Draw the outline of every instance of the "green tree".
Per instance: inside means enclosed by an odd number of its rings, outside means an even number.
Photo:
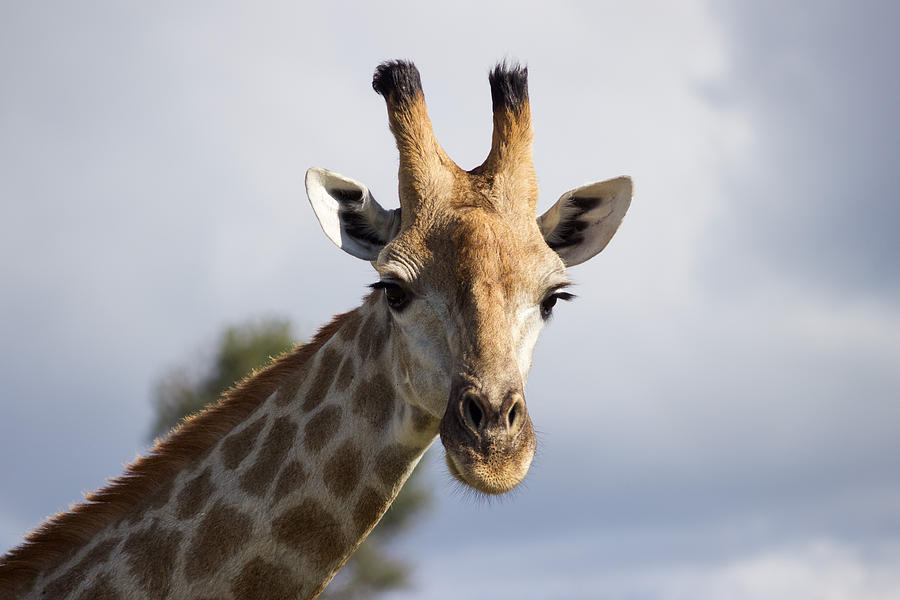
[[[280,355],[294,347],[291,323],[285,319],[265,319],[228,327],[222,333],[213,353],[199,368],[179,367],[168,372],[157,381],[153,391],[153,399],[156,415],[152,433],[154,437],[163,435],[184,418],[218,399],[222,393],[254,370],[266,365],[272,357]],[[383,592],[408,586],[410,568],[407,563],[386,555],[384,546],[409,525],[413,517],[427,505],[430,497],[415,472],[373,532],[354,554],[322,596],[331,600],[353,600],[372,597]]]

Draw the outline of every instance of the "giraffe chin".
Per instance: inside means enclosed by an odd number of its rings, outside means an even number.
[[[461,440],[448,431],[442,424],[441,431],[441,439],[445,449],[445,461],[451,475],[458,481],[484,494],[495,495],[503,494],[511,490],[523,481],[528,472],[533,459],[536,447],[536,439],[529,419],[527,423],[513,440],[503,440],[507,443],[497,443],[493,440],[473,439],[466,436]]]
[[[533,453],[528,456],[523,464],[517,464],[515,468],[496,469],[487,464],[480,462],[470,462],[463,468],[448,450],[445,454],[445,460],[451,475],[458,481],[479,492],[490,495],[499,495],[508,492],[522,482],[527,474],[533,457]]]

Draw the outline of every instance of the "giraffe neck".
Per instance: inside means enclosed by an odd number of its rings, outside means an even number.
[[[244,419],[193,458],[167,481],[51,569],[43,572],[31,583],[31,598],[115,597],[120,598],[210,597],[225,598],[311,598],[321,591],[382,516],[437,433],[438,422],[419,409],[398,399],[392,375],[390,318],[382,304],[371,297],[360,308],[340,318],[303,364],[285,376]],[[240,402],[240,390],[225,402]]]

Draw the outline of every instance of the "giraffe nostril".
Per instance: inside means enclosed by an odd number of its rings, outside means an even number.
[[[521,429],[527,418],[527,414],[524,402],[520,394],[516,394],[506,416],[507,434],[514,437]]]
[[[519,415],[519,407],[518,403],[514,403],[509,412],[507,416],[507,425],[509,430],[513,430]]]
[[[472,395],[468,393],[464,395],[463,402],[463,410],[465,419],[471,428],[476,432],[480,429],[484,418],[483,412],[477,401]]]

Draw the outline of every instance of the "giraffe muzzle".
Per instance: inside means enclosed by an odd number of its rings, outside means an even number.
[[[510,390],[494,399],[476,386],[466,385],[453,387],[440,427],[441,439],[446,451],[446,462],[451,473],[457,480],[484,493],[497,494],[507,492],[523,480],[528,471],[533,458],[536,445],[533,427],[521,391]]]

